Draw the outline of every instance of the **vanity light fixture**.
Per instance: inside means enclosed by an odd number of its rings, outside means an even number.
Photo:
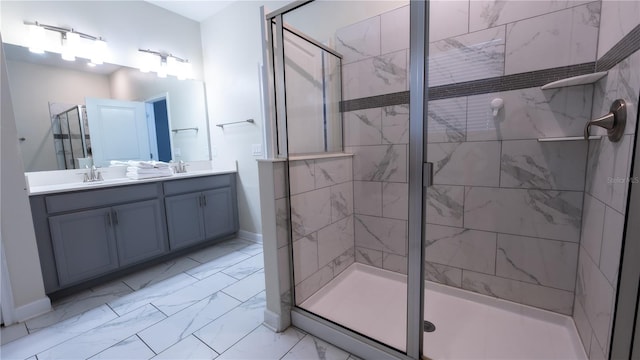
[[[45,36],[46,36],[44,28],[39,26],[37,22],[35,24],[31,24],[27,25],[29,34],[29,51],[33,53],[40,54],[44,54],[44,50]]]
[[[78,33],[76,33],[72,32],[62,33],[62,51],[61,56],[63,60],[70,61],[75,61],[77,52],[78,53],[80,37]]]
[[[168,75],[176,76],[179,80],[190,79],[192,78],[192,71],[191,64],[188,60],[176,56],[172,54],[148,49],[138,49],[141,53],[140,72],[155,72],[159,78],[164,78]]]
[[[94,65],[98,65],[103,63],[108,51],[106,42],[103,38],[80,32],[72,28],[67,28],[44,24],[37,22],[29,22],[25,21],[24,24],[28,27],[29,33],[29,50],[32,52],[42,54],[46,48],[59,49],[63,59],[69,61],[73,61],[78,57],[90,59],[90,63]],[[60,33],[61,47],[57,47],[52,45],[47,46],[46,30]],[[83,39],[91,41],[89,46]]]

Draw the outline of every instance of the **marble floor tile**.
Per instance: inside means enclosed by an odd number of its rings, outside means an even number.
[[[281,360],[297,360],[301,359],[314,360],[347,360],[350,354],[332,345],[314,337],[307,335],[286,354]]]
[[[194,336],[191,335],[170,347],[166,350],[151,359],[158,360],[204,360],[215,359],[218,355],[217,353]]]
[[[218,243],[212,246],[188,255],[189,258],[202,263],[206,263],[210,261],[223,256],[244,248],[251,244],[250,242],[241,239],[235,238]]]
[[[72,296],[65,298],[58,302],[53,304],[53,311],[44,314],[35,318],[26,321],[26,326],[31,334],[41,329],[59,322],[97,307],[108,302],[119,298],[132,292],[131,288],[121,281],[116,281],[103,285],[99,286]]]
[[[124,282],[134,290],[139,290],[148,286],[169,278],[200,265],[200,263],[186,257],[185,257],[165,262],[125,277],[123,279]]]
[[[54,324],[40,323],[39,331],[2,345],[0,349],[2,359],[32,360],[53,359],[214,359],[221,353],[228,358],[237,359],[281,358],[292,359],[345,359],[349,355],[294,328],[278,334],[263,326],[266,297],[264,290],[264,271],[260,270],[239,280],[220,271],[232,267],[227,271],[238,276],[248,264],[256,265],[261,254],[253,254],[228,249],[239,246],[236,238],[236,243],[225,242],[220,249],[211,248],[199,251],[197,256],[215,256],[214,260],[133,292],[121,279],[60,300],[56,305],[61,309],[65,306],[67,313],[94,304],[98,307],[61,321],[53,317]],[[10,329],[2,328],[2,339],[8,342],[10,331],[23,335],[27,333],[27,327],[24,323]],[[99,304],[109,299],[109,293],[113,298],[106,304]],[[242,242],[242,248],[253,245]],[[304,337],[304,342],[292,349]],[[198,280],[186,272],[199,276]],[[182,259],[192,258],[190,254]],[[223,292],[218,290],[226,286]]]
[[[28,357],[39,353],[84,333],[92,329],[117,318],[117,314],[112,311],[107,305],[103,305],[94,309],[68,319],[34,333],[11,342],[2,346],[1,353],[3,359],[17,359],[22,360]]]
[[[222,353],[228,349],[242,338],[262,324],[264,317],[264,309],[266,301],[266,294],[263,292],[248,300],[194,333],[195,336],[217,352]]]
[[[299,342],[306,334],[295,328],[291,327],[280,333],[276,333],[262,325],[257,328],[244,338],[221,355],[218,359],[240,359],[244,360],[249,359],[255,360],[262,359],[279,359],[283,356]]]
[[[198,280],[184,273],[183,273],[173,277],[122,297],[107,304],[118,314],[122,315],[133,310],[173,293],[178,290],[183,288],[196,282]]]
[[[263,252],[264,248],[262,244],[255,243],[251,243],[251,244],[239,250],[240,252],[245,253],[251,255],[256,255]]]
[[[238,263],[251,257],[250,255],[244,253],[238,252],[233,252],[210,261],[201,265],[197,267],[186,271],[186,273],[200,280],[210,276]]]
[[[222,271],[223,273],[232,277],[236,279],[240,280],[258,271],[264,267],[264,257],[261,252],[248,259],[242,261]]]
[[[144,329],[166,318],[166,316],[149,304],[148,304],[122,316],[92,329],[78,336],[36,355],[39,360],[52,359],[86,359],[114,345]]]
[[[161,311],[168,316],[172,315],[190,306],[195,304],[201,300],[236,282],[237,280],[223,273],[218,273],[192,284],[166,296],[153,301],[152,304]]]
[[[29,334],[25,325],[25,323],[17,323],[6,327],[2,326],[0,329],[0,340],[2,345],[10,342],[20,338]]]
[[[221,292],[217,292],[212,295],[142,331],[138,334],[145,343],[157,353],[164,351],[172,345],[187,337],[209,323],[240,304],[240,302]]]
[[[92,360],[113,360],[120,359],[125,360],[148,359],[154,356],[155,354],[138,336],[134,335],[120,342],[90,358]]]
[[[254,296],[265,289],[264,270],[260,270],[230,286],[222,290],[222,291],[231,296],[241,301],[245,301]]]

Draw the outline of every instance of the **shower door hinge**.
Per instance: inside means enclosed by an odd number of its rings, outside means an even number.
[[[433,163],[429,162],[425,162],[424,164],[423,162],[423,186],[425,187],[429,187],[433,185]]]

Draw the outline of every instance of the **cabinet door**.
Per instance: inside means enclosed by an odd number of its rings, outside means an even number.
[[[205,235],[206,239],[230,234],[235,232],[235,226],[236,220],[234,214],[232,191],[231,188],[221,188],[203,192],[205,199],[204,213]]]
[[[49,221],[52,239],[60,285],[64,285],[91,278],[108,272],[118,267],[117,250],[110,218],[110,208],[103,208],[49,217]]]
[[[204,239],[204,228],[202,216],[202,209],[201,192],[167,197],[166,196],[165,201],[170,248],[175,249],[198,243]]]
[[[164,223],[161,213],[161,208],[159,200],[150,200],[112,207],[113,216],[112,216],[116,237],[119,260],[120,266],[128,265],[163,254],[167,251],[167,243],[164,228]]]

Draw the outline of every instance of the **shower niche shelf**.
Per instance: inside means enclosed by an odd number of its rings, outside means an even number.
[[[549,142],[570,141],[585,141],[584,137],[580,136],[576,136],[574,137],[565,137],[545,138],[540,138],[539,137],[538,142]],[[602,138],[603,137],[599,135],[589,136],[589,140],[598,140]]]
[[[546,84],[541,87],[542,90],[581,85],[585,85],[594,83],[602,78],[608,74],[608,71],[602,71],[604,72],[599,72],[588,74],[571,77],[559,80]]]

